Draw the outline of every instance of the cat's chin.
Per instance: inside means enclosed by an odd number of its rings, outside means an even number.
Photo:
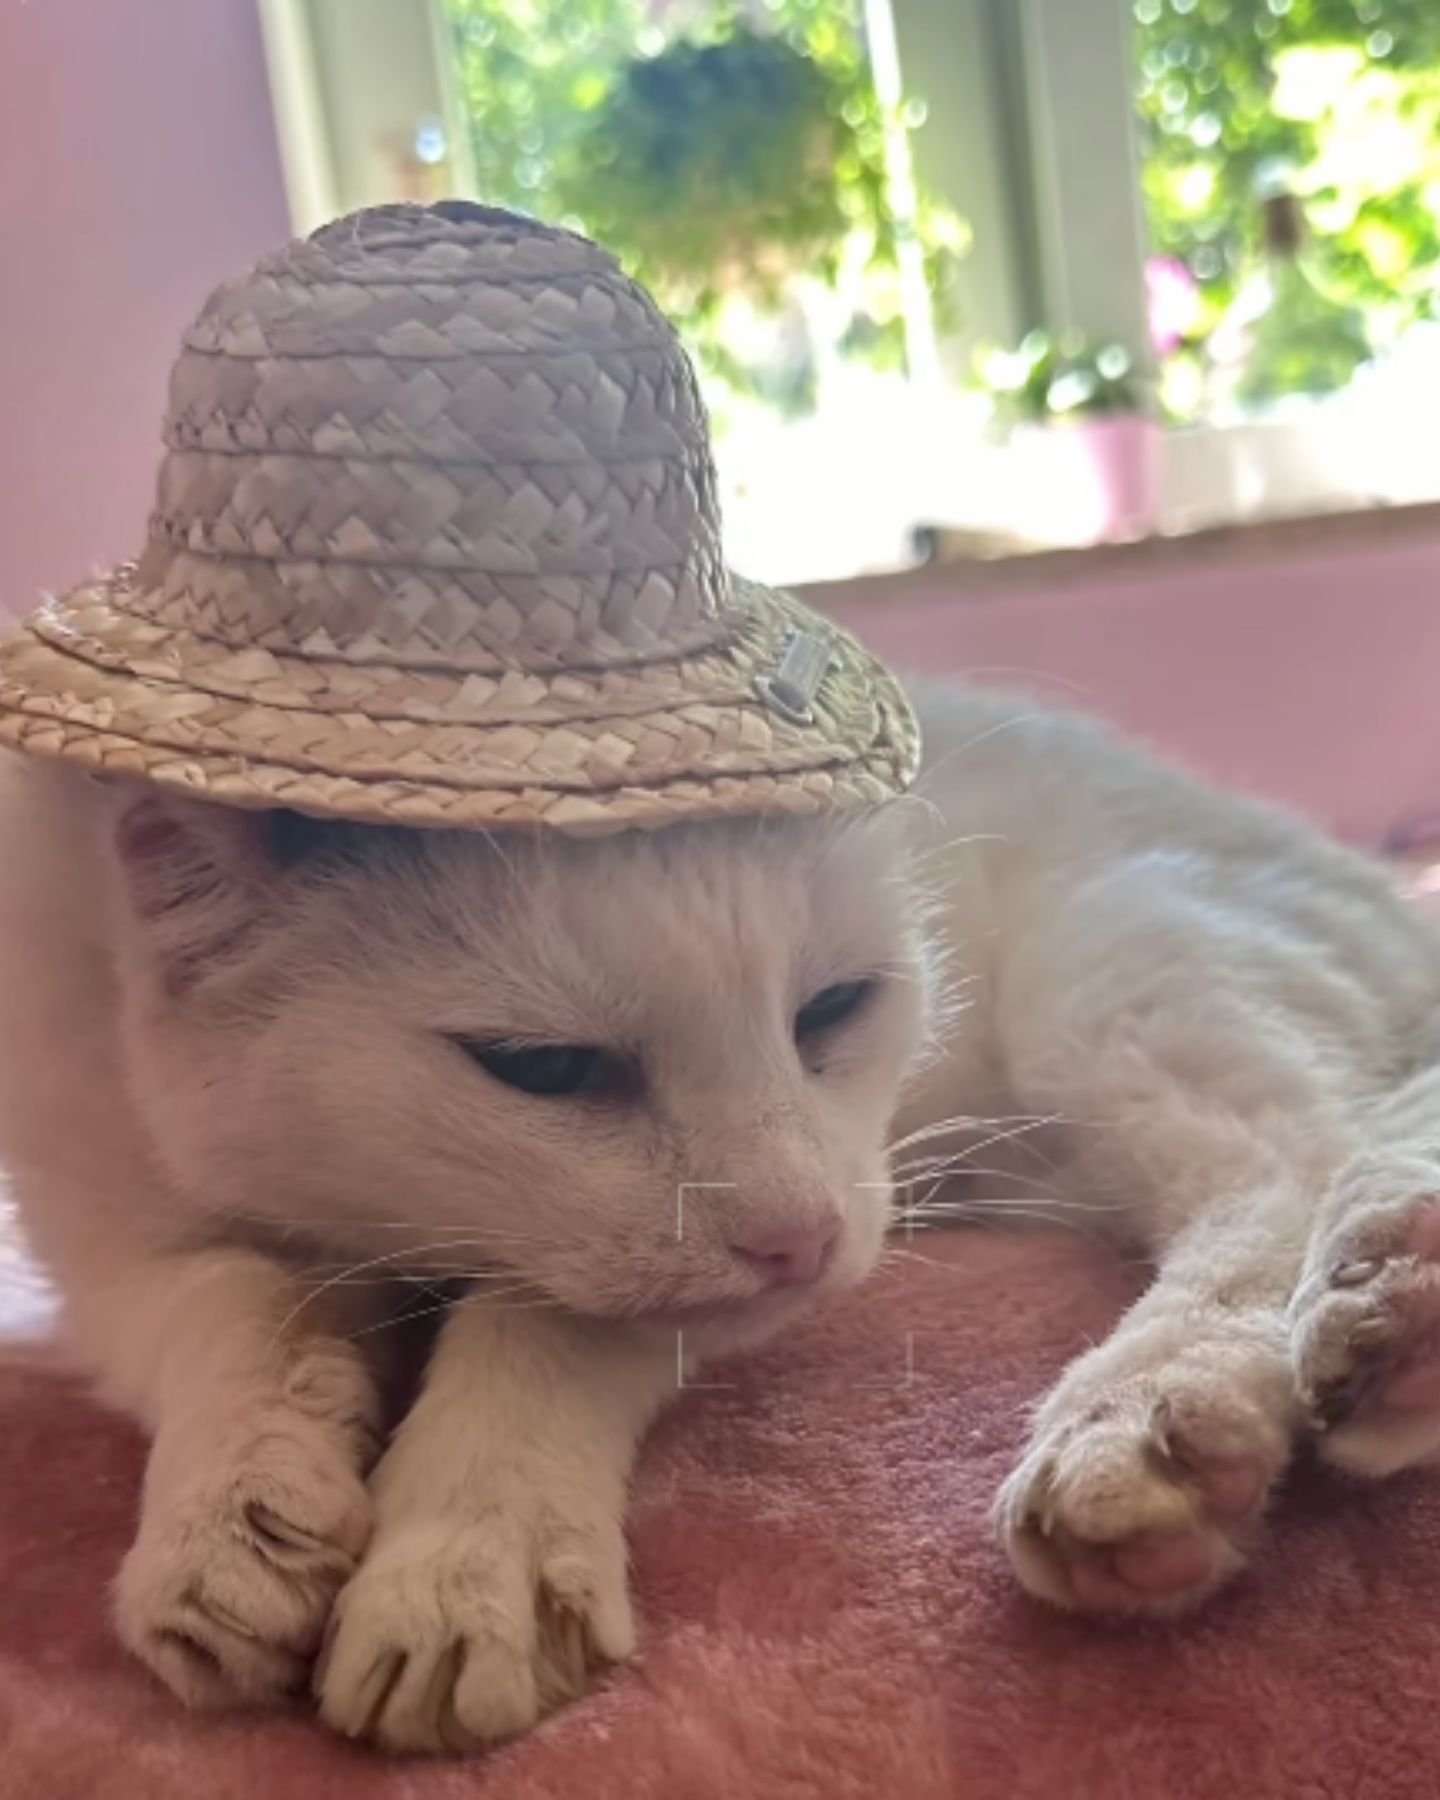
[[[689,1283],[671,1298],[638,1306],[627,1303],[623,1292],[608,1295],[604,1304],[551,1289],[552,1297],[563,1310],[597,1323],[610,1322],[647,1343],[674,1346],[682,1357],[726,1354],[756,1345],[865,1280],[878,1262],[884,1241],[882,1221],[873,1229],[847,1230],[818,1278],[809,1282],[753,1287],[749,1293],[700,1282]]]
[[[825,1280],[810,1286],[769,1290],[749,1298],[655,1310],[633,1318],[632,1327],[646,1338],[676,1343],[682,1355],[708,1357],[746,1349],[763,1342],[833,1296],[850,1283]]]

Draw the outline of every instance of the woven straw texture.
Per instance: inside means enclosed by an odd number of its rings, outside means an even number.
[[[420,825],[540,825],[585,832],[731,813],[803,812],[886,800],[912,779],[918,754],[914,719],[894,679],[855,643],[786,596],[731,577],[724,564],[706,422],[688,359],[650,298],[589,241],[491,208],[377,208],[331,224],[218,290],[186,335],[172,381],[155,509],[139,563],[51,602],[0,648],[0,742],[242,805]],[[799,706],[774,706],[766,691],[795,641],[824,644],[819,681]]]

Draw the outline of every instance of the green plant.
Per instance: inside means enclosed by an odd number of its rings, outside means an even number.
[[[1251,408],[1264,408],[1298,395],[1316,397],[1344,390],[1359,368],[1371,359],[1372,349],[1365,316],[1358,308],[1346,306],[1313,285],[1298,265],[1282,265],[1271,278],[1272,304],[1251,328],[1249,346],[1235,389],[1235,398]]]
[[[1130,415],[1149,411],[1149,394],[1127,351],[1120,345],[1097,343],[1073,334],[1056,339],[1043,332],[1033,332],[1012,352],[991,353],[980,360],[980,382],[995,398],[999,415],[1011,423],[1055,423],[1103,416]]]
[[[834,279],[844,241],[857,223],[881,238],[886,230],[884,157],[842,114],[851,85],[780,37],[743,30],[713,43],[676,42],[656,56],[622,64],[607,95],[576,139],[559,184],[562,199],[605,241],[621,249],[642,281],[688,309],[707,310],[731,293],[775,305],[790,275],[809,266]],[[852,164],[843,180],[838,172],[844,158]]]

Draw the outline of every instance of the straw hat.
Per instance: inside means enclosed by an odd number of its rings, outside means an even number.
[[[230,804],[419,826],[548,826],[583,832],[734,814],[801,813],[886,800],[907,786],[917,765],[917,726],[895,679],[850,639],[787,596],[730,575],[723,561],[706,421],[688,360],[652,300],[590,241],[496,209],[452,203],[361,211],[285,248],[214,294],[186,335],[172,382],[156,505],[139,563],[49,602],[0,648],[0,742]]]

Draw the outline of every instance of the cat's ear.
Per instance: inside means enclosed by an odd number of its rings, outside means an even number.
[[[278,871],[265,815],[150,792],[126,800],[115,817],[113,839],[128,907],[160,961],[167,985],[174,989],[190,986],[207,969],[222,960],[234,962],[277,901]]]

